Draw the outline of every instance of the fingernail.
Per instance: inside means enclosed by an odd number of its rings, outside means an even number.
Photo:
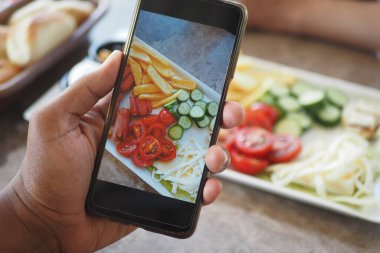
[[[229,152],[223,147],[222,147],[223,149],[225,158],[224,159],[224,163],[222,168],[222,172],[223,171],[229,167],[230,161],[231,160]]]
[[[118,52],[122,52],[118,50],[114,50],[107,58],[104,62],[103,64],[107,64],[108,62],[112,61],[113,58],[118,54],[120,53]]]

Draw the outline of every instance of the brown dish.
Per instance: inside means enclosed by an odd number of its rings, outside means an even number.
[[[54,50],[53,50],[44,57],[36,62],[20,71],[21,72],[6,82],[0,84],[0,99],[8,97],[30,84],[33,80],[71,51],[84,36],[86,36],[89,31],[95,24],[105,13],[109,5],[109,0],[89,0],[96,5],[96,9],[92,13],[75,31],[68,39]],[[30,0],[23,0],[11,6],[0,12],[0,24],[4,24],[13,12],[22,6],[32,1]]]

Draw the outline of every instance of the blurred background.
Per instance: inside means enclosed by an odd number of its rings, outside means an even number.
[[[379,122],[377,102],[380,98],[380,92],[369,88],[380,89],[380,19],[380,4],[374,1],[332,0],[246,0],[250,17],[242,48],[242,57],[238,66],[236,77],[230,88],[229,100],[241,102],[249,111],[254,103],[266,103],[276,108],[281,116],[273,126],[275,134],[290,135],[302,141],[302,145],[308,146],[307,138],[320,131],[330,133],[331,138],[343,129],[354,128],[355,132],[371,145],[377,145],[377,133]],[[352,182],[352,192],[343,192],[336,190],[336,185],[341,186],[344,179],[327,188],[327,197],[319,192],[316,183],[309,183],[303,178],[295,178],[290,184],[295,183],[306,188],[291,187],[292,191],[287,191],[286,185],[277,185],[272,175],[276,170],[269,169],[257,177],[239,173],[244,171],[235,164],[235,170],[223,175],[223,193],[216,203],[203,209],[195,236],[187,240],[178,240],[140,230],[99,252],[236,252],[380,252],[380,215],[378,169],[374,161],[372,182],[365,181],[363,174],[358,175],[359,184],[369,186],[364,191]],[[15,52],[1,52],[3,38],[10,35],[7,26],[0,26],[0,188],[4,187],[17,172],[25,152],[29,116],[34,108],[54,98],[71,82],[79,77],[78,73],[95,69],[101,60],[99,48],[111,41],[123,41],[128,31],[134,1],[112,0],[97,0],[83,17],[77,17],[76,24],[61,27],[70,38],[64,43],[51,41],[45,46],[52,49],[41,55],[31,55],[26,60]],[[22,1],[2,0],[0,4],[0,20],[2,24],[18,21],[9,17],[19,8]],[[323,96],[322,108],[309,110],[310,103],[294,92],[294,87],[302,87]],[[310,122],[310,126],[293,126],[289,115],[305,115]],[[369,114],[366,118],[351,117],[346,106],[360,114]],[[284,90],[287,99],[282,98],[277,90]],[[278,125],[284,122],[290,125],[291,130]],[[44,58],[34,64],[28,65],[37,57]],[[359,201],[371,199],[371,206]],[[364,106],[360,101],[375,101]],[[253,127],[247,121],[243,127]],[[18,62],[18,67],[14,66],[13,62]],[[273,100],[263,100],[264,96]],[[292,131],[299,127],[299,132]],[[327,143],[330,138],[324,137]]]

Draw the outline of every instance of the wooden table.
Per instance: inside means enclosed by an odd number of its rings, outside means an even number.
[[[187,240],[178,240],[140,230],[100,252],[104,253],[129,252],[147,253],[155,252],[266,252],[380,252],[380,226],[313,207],[225,181],[223,193],[216,203],[203,209],[197,230],[194,236]],[[380,62],[370,53],[314,40],[286,35],[258,32],[249,32],[244,41],[244,52],[251,55],[359,83],[380,88]],[[19,167],[26,148],[27,123],[23,121],[21,116],[24,109],[33,99],[29,96],[25,96],[13,108],[0,112],[0,187],[4,186],[16,172]],[[115,0],[114,5],[108,15],[97,27],[91,35],[92,39],[105,38],[110,25],[118,24],[117,15],[123,14],[123,7],[128,1]],[[65,69],[61,66],[54,66],[49,73],[49,78],[53,84],[53,74],[57,75]],[[74,55],[66,57],[64,65],[69,65],[69,60],[73,61]],[[40,93],[47,89],[41,85]]]

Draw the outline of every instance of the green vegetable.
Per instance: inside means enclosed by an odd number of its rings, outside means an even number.
[[[215,102],[209,102],[207,105],[207,112],[211,117],[215,117],[217,115],[219,107],[219,104]]]
[[[177,101],[175,100],[172,101],[164,105],[164,108],[169,110],[170,109],[174,107],[177,103]]]
[[[202,100],[204,95],[202,91],[198,89],[196,89],[192,91],[190,96],[191,98],[194,102]]]
[[[291,94],[297,97],[300,97],[303,93],[312,89],[312,87],[308,84],[303,81],[297,81],[293,86],[291,89]]]
[[[300,125],[303,131],[305,131],[311,128],[313,123],[311,118],[306,114],[304,113],[298,112],[296,113],[291,113],[287,115],[287,118],[295,121]]]
[[[341,117],[341,113],[340,109],[332,105],[325,105],[321,110],[316,113],[316,118],[319,123],[324,126],[328,127],[332,127],[338,125],[340,122]]]
[[[312,113],[313,113],[323,107],[325,99],[325,96],[323,91],[317,90],[310,90],[301,94],[299,98],[299,102],[304,108]]]
[[[206,102],[202,100],[203,101],[198,101],[194,103],[195,106],[199,106],[205,111],[206,111],[207,105],[207,103]]]
[[[203,119],[205,115],[205,111],[199,106],[193,106],[190,111],[190,117],[196,121],[202,120]]]
[[[179,105],[177,109],[178,114],[184,116],[189,115],[191,107],[190,106],[187,102],[183,102],[180,104]]]
[[[169,137],[173,140],[179,140],[183,137],[184,129],[183,127],[177,124],[172,126],[171,126],[168,131],[168,133]]]
[[[297,121],[290,119],[286,117],[278,122],[275,127],[275,133],[278,134],[283,134],[295,136],[301,136],[302,132],[302,128],[301,127],[298,123]]]
[[[343,108],[348,102],[348,97],[341,91],[337,89],[333,88],[329,88],[326,92],[326,96],[328,101],[329,102],[333,105],[338,106],[336,107]]]
[[[211,122],[211,120],[209,116],[205,116],[202,120],[198,121],[196,121],[197,126],[200,128],[205,128],[209,126]]]
[[[178,121],[178,125],[182,126],[184,130],[190,129],[192,126],[192,121],[189,117],[185,116],[181,116]]]
[[[186,90],[181,90],[181,91],[178,97],[177,96],[178,101],[183,102],[185,102],[189,100],[190,96],[189,92],[185,91]]]
[[[290,92],[288,87],[284,84],[280,83],[277,83],[273,85],[270,90],[270,94],[274,96],[275,97],[280,98],[278,97],[288,96]]]
[[[278,99],[278,105],[283,111],[288,112],[295,112],[300,110],[301,108],[301,107],[297,99],[294,98],[289,96],[285,96]]]

